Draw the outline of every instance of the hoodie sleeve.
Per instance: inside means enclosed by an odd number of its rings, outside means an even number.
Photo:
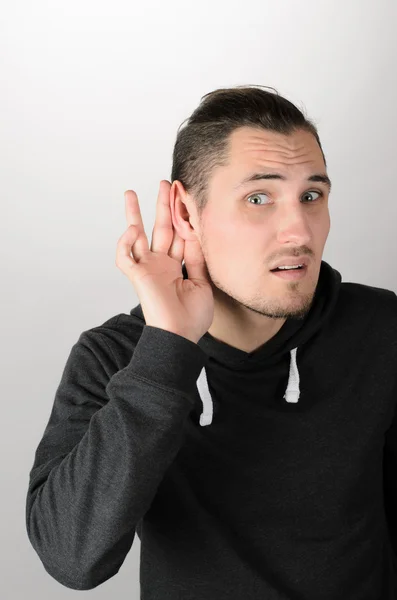
[[[132,545],[137,524],[149,508],[164,475],[182,445],[184,423],[193,406],[196,381],[205,363],[205,354],[199,346],[181,336],[156,327],[145,326],[128,365],[120,371],[103,333],[91,330],[84,332],[71,350],[58,387],[49,419],[37,449],[30,474],[26,503],[26,526],[29,539],[47,572],[60,583],[71,589],[86,590],[94,588],[118,573]]]
[[[390,540],[394,552],[395,564],[397,568],[397,415],[395,411],[391,425],[385,435],[385,441],[383,455],[383,476],[384,504]]]
[[[397,376],[391,395],[394,400],[391,423],[384,436],[383,459],[383,492],[385,515],[391,544],[393,552],[394,565],[397,573]],[[383,319],[387,324],[387,330],[393,345],[392,350],[388,352],[388,357],[385,357],[385,364],[391,366],[393,375],[397,375],[397,367],[392,357],[397,355],[397,294],[391,291],[389,296],[393,299],[390,313],[382,312]]]

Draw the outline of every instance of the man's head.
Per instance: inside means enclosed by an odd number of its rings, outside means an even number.
[[[216,91],[206,95],[188,121],[187,126],[178,133],[173,156],[171,199],[174,226],[183,239],[198,236],[216,300],[231,311],[252,311],[270,319],[303,318],[310,309],[318,280],[323,251],[330,228],[328,204],[329,189],[325,158],[316,129],[297,107],[281,96],[255,87],[242,87]],[[288,280],[274,274],[270,269],[287,257],[308,258],[309,265],[301,279]],[[279,177],[262,178],[276,173]]]

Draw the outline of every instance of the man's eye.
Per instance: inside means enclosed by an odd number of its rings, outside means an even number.
[[[313,196],[313,194],[318,194],[319,197],[322,197],[323,195],[323,193],[321,192],[314,191],[310,191],[308,192],[304,192],[306,193],[302,196],[308,195]]]
[[[254,200],[253,204],[260,205],[260,199],[258,202],[258,198],[259,200],[261,196],[267,197],[267,195],[263,193],[257,193],[249,196],[248,199],[250,202],[250,199],[254,199]],[[317,194],[319,197],[323,196],[323,192],[312,191],[308,191],[310,192],[305,192],[305,194],[303,194],[303,197],[308,195],[312,197],[313,198],[313,194]],[[313,199],[308,201],[310,202],[309,203],[313,202]],[[318,198],[314,198],[315,201]]]
[[[267,197],[266,194],[258,193],[256,194],[254,194],[248,197],[248,201],[251,198],[255,199],[254,204],[258,204],[257,199],[261,196]]]

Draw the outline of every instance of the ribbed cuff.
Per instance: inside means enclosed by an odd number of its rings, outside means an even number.
[[[132,372],[138,376],[189,395],[194,391],[198,377],[206,362],[206,354],[199,345],[182,336],[157,327],[145,325],[135,348],[132,359],[125,370]]]

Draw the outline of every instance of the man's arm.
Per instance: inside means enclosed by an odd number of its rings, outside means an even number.
[[[97,332],[84,332],[71,350],[57,391],[49,420],[35,454],[26,500],[26,526],[29,539],[47,572],[66,587],[82,590],[92,589],[107,580],[118,572],[134,540],[136,526],[150,506],[165,472],[175,457],[182,443],[184,423],[194,404],[194,392],[198,376],[204,364],[204,354],[198,345],[181,336],[156,327],[145,326],[128,366],[118,371],[104,335]]]
[[[385,434],[385,441],[383,455],[383,479],[384,501],[385,510],[389,534],[397,565],[397,413],[395,408],[394,416],[391,425]],[[396,385],[395,396],[397,399],[397,387]]]

